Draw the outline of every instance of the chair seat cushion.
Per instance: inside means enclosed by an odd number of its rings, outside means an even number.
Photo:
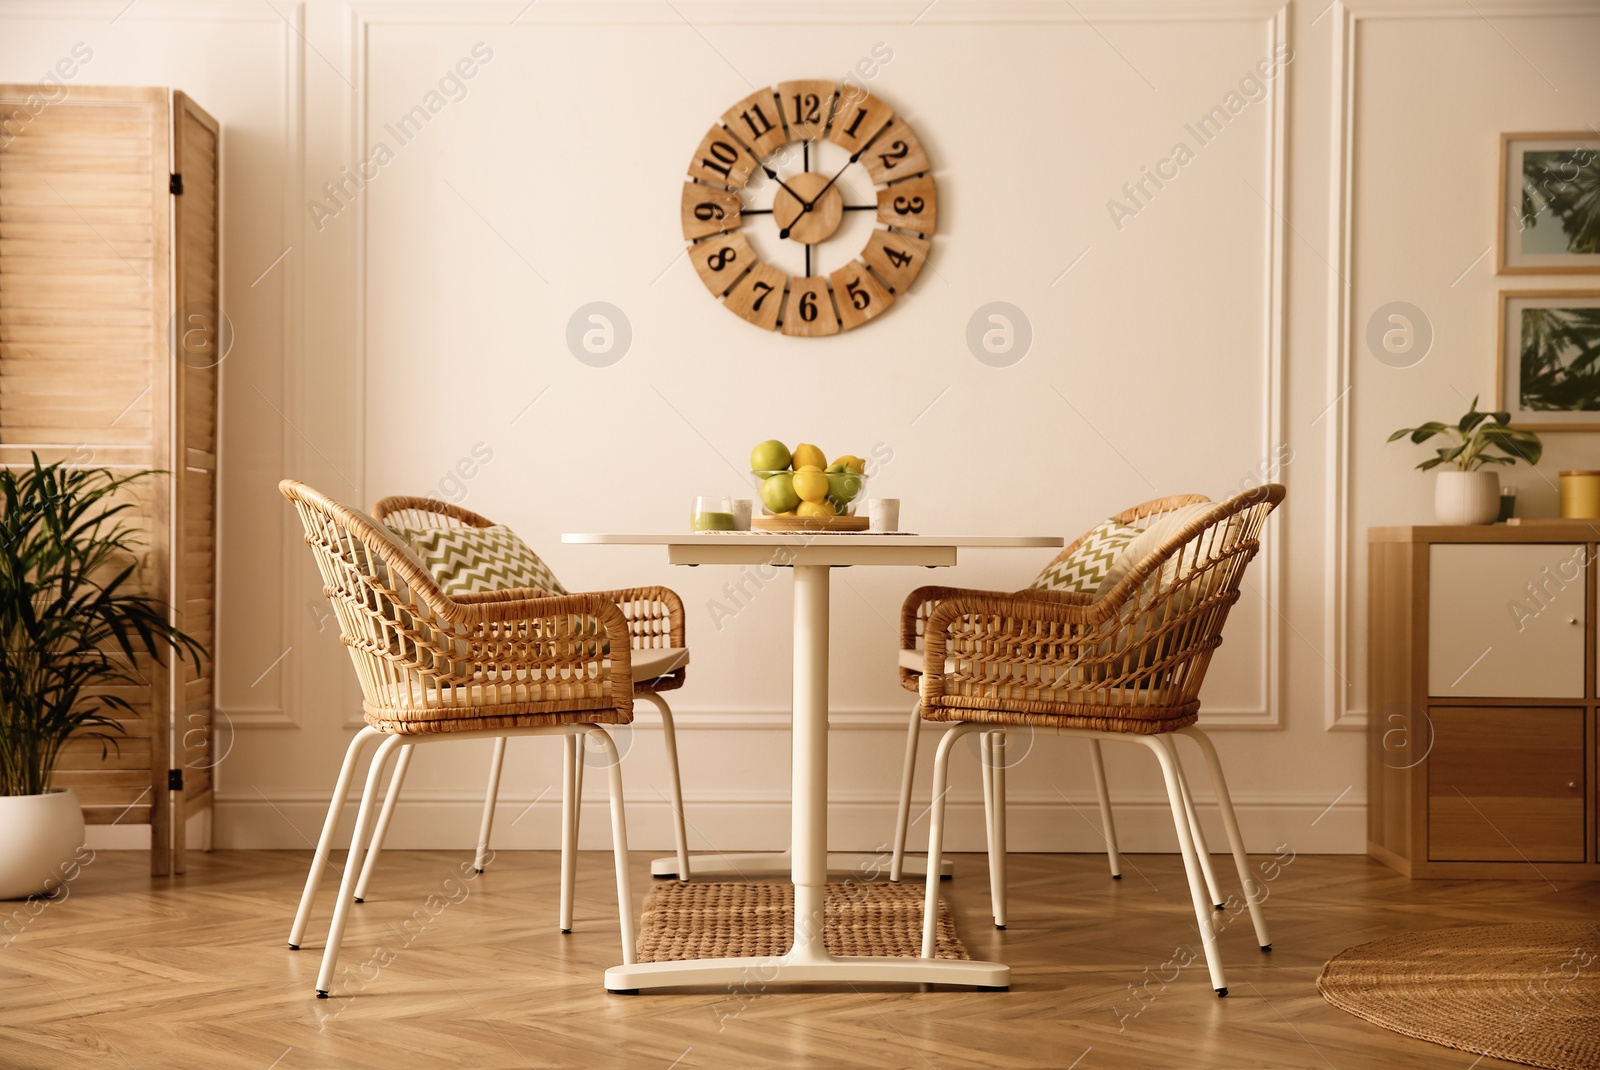
[[[689,662],[689,652],[688,648],[672,647],[652,647],[650,648],[636,648],[631,651],[631,664],[633,680],[637,683],[650,680],[667,675],[685,667]]]
[[[453,595],[517,588],[534,588],[557,596],[569,593],[542,559],[508,527],[495,525],[481,528],[394,529],[413,549],[444,592]]]

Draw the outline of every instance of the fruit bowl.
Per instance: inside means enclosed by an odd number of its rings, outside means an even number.
[[[763,515],[819,520],[841,517],[854,517],[865,500],[868,477],[841,465],[831,465],[827,471],[809,465],[798,470],[758,470],[751,473],[752,484]]]

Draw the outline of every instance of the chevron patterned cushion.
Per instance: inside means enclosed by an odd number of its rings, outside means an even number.
[[[422,560],[442,590],[449,594],[461,594],[530,586],[558,596],[569,593],[539,556],[508,527],[497,525],[485,528],[415,529],[397,529]]]
[[[1139,528],[1113,520],[1107,520],[1089,532],[1080,546],[1069,555],[1061,555],[1051,562],[1031,584],[1031,588],[1075,593],[1094,593],[1122,550],[1140,534]]]

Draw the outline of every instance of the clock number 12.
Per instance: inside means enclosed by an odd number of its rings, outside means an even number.
[[[794,111],[793,124],[813,124],[821,122],[820,109],[820,97],[816,94],[801,94],[797,93],[793,95]]]

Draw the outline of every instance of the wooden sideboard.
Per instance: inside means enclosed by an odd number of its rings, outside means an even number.
[[[1410,877],[1600,879],[1600,844],[1596,821],[1597,641],[1595,555],[1600,542],[1600,520],[1515,525],[1389,527],[1369,531],[1369,699],[1368,854]]]

